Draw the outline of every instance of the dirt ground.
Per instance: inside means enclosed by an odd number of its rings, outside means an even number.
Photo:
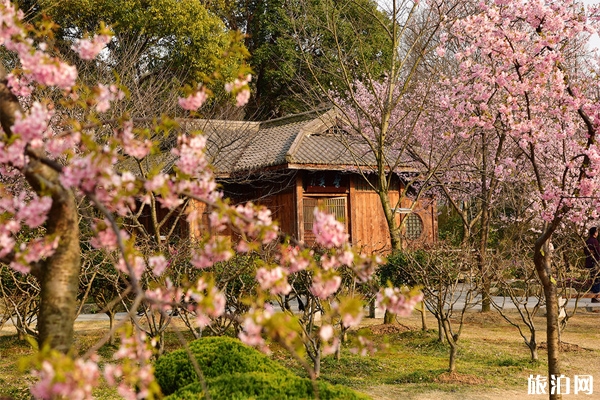
[[[571,383],[571,393],[562,395],[564,400],[591,399],[600,399],[600,313],[587,311],[583,309],[570,319],[562,335],[561,372],[572,380],[575,375],[591,375],[593,379],[593,394],[582,393],[574,394],[573,383]],[[420,390],[414,391],[402,387],[391,385],[370,386],[366,391],[374,400],[490,400],[529,400],[548,399],[548,395],[528,394],[528,381],[524,378],[522,389],[508,388],[485,388],[468,383],[462,387],[466,388],[456,393],[437,390],[428,391],[424,393]],[[461,340],[470,339],[479,340],[483,338],[484,342],[515,340],[515,345],[524,346],[517,332],[496,312],[482,314],[475,312],[466,315],[466,326],[461,336]],[[545,348],[546,337],[544,317],[537,317],[536,322],[538,342],[541,343],[539,353],[540,359],[547,359]],[[418,329],[421,325],[420,314],[413,312],[413,316],[400,320],[405,329]],[[434,328],[437,321],[432,317],[428,317],[428,328]],[[369,323],[377,325],[380,321],[371,319]],[[455,383],[460,383],[460,373]],[[460,372],[460,359],[458,368]]]

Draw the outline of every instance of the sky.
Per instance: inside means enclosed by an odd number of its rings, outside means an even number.
[[[594,47],[600,49],[600,38],[597,33],[591,37],[590,42],[590,47]],[[584,4],[589,5],[596,4],[600,3],[600,0],[582,0]]]

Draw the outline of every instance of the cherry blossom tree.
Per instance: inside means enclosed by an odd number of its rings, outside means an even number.
[[[23,14],[7,0],[0,1],[0,45],[19,61],[9,73],[0,67],[0,175],[20,180],[23,189],[15,193],[0,188],[0,261],[15,271],[35,276],[41,289],[38,322],[39,354],[31,360],[32,374],[38,378],[31,391],[35,398],[91,398],[91,391],[103,379],[125,398],[152,398],[159,390],[152,373],[155,342],[144,331],[121,321],[84,354],[72,356],[73,330],[81,265],[81,248],[77,199],[83,199],[95,209],[89,246],[116,255],[112,265],[125,279],[132,300],[129,312],[132,317],[142,304],[163,316],[175,307],[184,306],[195,314],[195,325],[202,328],[224,314],[225,296],[209,273],[201,273],[191,282],[173,282],[168,275],[169,253],[159,245],[150,253],[139,247],[135,233],[125,228],[141,207],[156,202],[168,210],[183,210],[181,215],[195,231],[201,231],[202,212],[196,207],[183,207],[189,200],[207,205],[210,212],[209,222],[214,233],[230,229],[237,234],[235,243],[227,236],[204,234],[189,251],[189,264],[201,272],[217,263],[230,260],[234,253],[258,252],[266,246],[273,246],[278,255],[273,262],[264,262],[255,277],[260,289],[257,297],[248,297],[249,311],[241,317],[241,340],[267,350],[268,339],[277,341],[298,357],[302,334],[289,323],[290,315],[273,309],[267,305],[273,295],[290,293],[289,277],[300,271],[308,271],[312,277],[310,292],[321,299],[331,298],[341,287],[340,267],[345,266],[358,282],[370,280],[379,258],[355,253],[349,246],[347,235],[333,217],[316,210],[314,227],[317,243],[326,250],[318,261],[308,250],[299,250],[283,241],[268,209],[250,204],[230,205],[223,199],[204,153],[206,139],[200,132],[180,133],[171,151],[173,162],[168,170],[156,168],[142,176],[122,167],[128,162],[161,153],[160,142],[152,140],[151,132],[169,132],[177,127],[177,121],[163,116],[150,127],[124,114],[105,118],[106,114],[127,98],[127,90],[116,83],[93,83],[89,86],[79,81],[77,68],[63,61],[56,50],[43,41],[52,36],[52,24],[44,22],[37,26],[22,24]],[[330,319],[341,319],[347,327],[360,323],[361,307],[352,299],[340,301],[323,320],[318,338],[328,346],[335,346]],[[407,312],[420,297],[413,291],[388,288],[379,294],[379,303],[397,313]],[[106,40],[104,31],[73,44],[73,48],[84,61],[93,62]],[[114,355],[114,361],[100,369],[95,351],[117,331],[121,336],[119,349]],[[178,104],[193,114],[209,94],[200,86],[186,87]],[[241,106],[248,98],[249,71],[242,69],[237,80],[225,86]],[[24,241],[17,240],[21,229],[37,229],[39,234]],[[142,281],[148,274],[156,277],[156,285],[147,288]],[[155,239],[161,244],[160,226]]]
[[[552,262],[551,239],[567,220],[582,224],[598,215],[597,144],[596,138],[598,107],[594,92],[599,82],[588,71],[593,70],[595,64],[583,64],[581,58],[574,57],[585,43],[585,38],[597,30],[597,9],[586,10],[576,1],[496,1],[479,2],[479,11],[455,23],[450,31],[459,45],[454,55],[460,63],[459,75],[447,77],[451,91],[446,108],[463,136],[470,136],[475,131],[502,131],[510,141],[520,146],[520,159],[505,157],[496,168],[503,169],[501,176],[509,177],[519,170],[531,201],[530,214],[536,218],[538,235],[535,241],[533,261],[544,290],[547,308],[548,371],[550,376],[560,376],[558,340],[558,312],[556,286]]]
[[[364,8],[364,14],[352,15],[345,3],[328,3],[322,13],[327,16],[321,22],[321,31],[335,42],[342,42],[342,33],[349,29],[356,29],[352,39],[356,48],[367,47],[368,36],[362,31],[363,21],[368,20],[380,25],[385,34],[380,57],[368,58],[355,53],[346,54],[340,44],[335,51],[313,57],[312,48],[305,38],[312,36],[303,23],[305,17],[315,11],[300,0],[297,8],[292,9],[296,16],[294,28],[300,51],[314,82],[314,98],[324,98],[339,110],[346,125],[337,136],[345,145],[355,160],[353,167],[360,172],[378,195],[389,231],[391,250],[402,249],[402,232],[395,210],[410,192],[422,192],[426,187],[415,182],[426,182],[431,176],[428,171],[416,177],[417,165],[412,162],[412,153],[419,145],[418,131],[423,125],[421,121],[436,81],[426,71],[426,66],[435,56],[434,50],[438,43],[441,24],[444,20],[455,18],[462,9],[463,2],[394,0],[381,2],[378,12]],[[390,193],[400,188],[399,173],[408,171],[412,173],[403,175],[400,201],[390,201]],[[326,79],[319,73],[323,68],[336,77]],[[353,18],[357,19],[355,23],[347,24]]]

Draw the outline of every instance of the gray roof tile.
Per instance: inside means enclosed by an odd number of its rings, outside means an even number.
[[[254,171],[269,167],[293,165],[294,169],[305,166],[313,168],[346,169],[357,165],[366,166],[373,166],[375,162],[374,156],[362,138],[333,132],[336,122],[336,113],[331,111],[310,112],[263,122],[226,121],[220,120],[197,120],[189,119],[181,121],[181,126],[186,130],[198,129],[203,131],[207,138],[207,153],[216,169],[217,174],[224,175],[245,171]],[[407,158],[403,163],[403,167],[408,167],[412,160]]]

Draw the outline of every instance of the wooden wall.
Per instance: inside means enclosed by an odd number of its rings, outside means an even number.
[[[305,216],[304,199],[338,198],[345,197],[347,207],[345,220],[352,245],[368,254],[375,253],[386,255],[391,251],[389,232],[379,197],[373,190],[365,190],[364,185],[358,188],[356,183],[360,177],[356,176],[349,180],[346,192],[329,193],[323,192],[319,193],[307,192],[303,173],[299,172],[293,185],[254,202],[269,207],[273,214],[273,218],[279,225],[282,232],[307,244],[312,245],[311,232],[305,232],[304,222]],[[419,247],[433,244],[437,239],[437,211],[435,201],[424,200],[417,203],[413,208],[413,212],[419,216],[423,224],[423,230],[421,235],[417,240],[403,239],[403,246],[408,247]],[[206,233],[208,228],[208,215],[205,204],[196,203],[191,206],[199,213],[201,223],[196,226],[190,226],[192,236],[198,237],[200,233]],[[390,192],[390,202],[395,205],[399,197],[399,191]],[[412,202],[408,199],[402,199],[401,208],[411,208]],[[398,224],[407,214],[398,213],[396,219]]]
[[[281,231],[291,236],[294,236],[296,231],[297,217],[295,210],[296,209],[294,188],[291,187],[283,191],[270,196],[257,203],[265,206],[271,210],[273,216],[273,220],[277,222]]]
[[[372,190],[359,190],[356,185],[357,179],[363,178],[358,177],[352,180],[350,194],[350,225],[352,245],[361,249],[368,254],[372,253],[389,254],[391,250],[389,230],[378,194]],[[417,202],[412,211],[419,216],[423,224],[423,232],[418,239],[411,240],[403,238],[403,247],[420,247],[434,243],[437,238],[437,214],[435,202],[428,200]],[[399,200],[399,191],[389,192],[390,201],[393,206]],[[409,199],[403,198],[400,205],[401,208],[411,208],[413,202]],[[395,223],[399,224],[407,214],[397,214]]]
[[[350,217],[350,228],[351,240],[354,247],[359,249],[367,254],[376,253],[388,254],[390,250],[390,239],[389,232],[378,194],[372,190],[367,191],[363,190],[358,191],[356,188],[356,181],[354,178],[351,182],[349,205]],[[397,193],[392,196],[391,200],[395,202],[398,198]]]

